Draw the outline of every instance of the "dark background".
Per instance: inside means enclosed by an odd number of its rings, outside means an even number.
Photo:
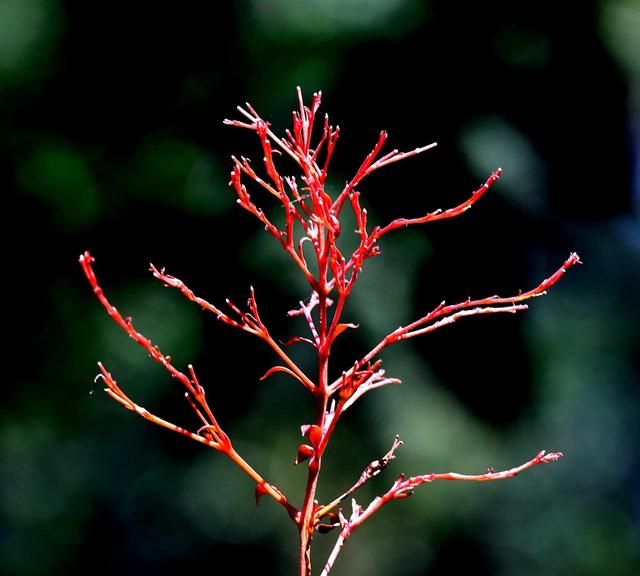
[[[305,469],[292,467],[300,426],[312,417],[312,405],[295,383],[280,377],[257,381],[274,359],[255,339],[227,328],[157,283],[146,271],[149,260],[182,278],[201,295],[219,304],[228,296],[240,303],[254,284],[264,317],[283,340],[304,328],[284,315],[306,293],[300,277],[257,223],[236,207],[227,182],[231,153],[260,156],[252,134],[221,125],[247,99],[280,131],[288,126],[298,84],[306,94],[324,90],[323,108],[342,129],[329,190],[338,190],[384,128],[390,131],[390,148],[408,149],[437,140],[439,148],[381,171],[361,188],[373,224],[459,203],[499,165],[505,176],[473,210],[459,219],[396,233],[382,243],[383,256],[370,262],[345,316],[361,326],[336,349],[335,375],[392,329],[431,309],[440,301],[528,289],[555,270],[573,249],[585,260],[524,314],[470,319],[384,353],[386,371],[405,383],[367,396],[335,436],[319,495],[326,501],[352,484],[366,464],[386,451],[396,432],[406,441],[391,469],[357,497],[362,505],[387,488],[397,475],[453,470],[472,473],[517,465],[544,448],[566,452],[565,460],[506,482],[477,485],[443,483],[422,487],[411,500],[391,504],[348,542],[333,574],[441,575],[470,570],[479,575],[632,575],[638,567],[640,501],[638,411],[640,199],[640,10],[633,0],[551,3],[349,0],[145,3],[116,1],[4,0],[0,5],[0,147],[5,181],[5,334],[11,344],[5,357],[0,418],[0,573],[21,575],[228,572],[222,565],[263,574],[295,574],[297,537],[285,514],[266,498],[256,511],[251,482],[221,456],[137,419],[91,387],[99,358],[138,403],[185,426],[194,424],[175,383],[117,328],[93,299],[76,261],[86,248],[97,257],[96,269],[113,302],[182,367],[193,361],[224,427],[249,461],[299,503]],[[314,563],[319,570],[336,535],[318,536]],[[294,353],[310,371],[314,365],[308,351],[299,346]]]

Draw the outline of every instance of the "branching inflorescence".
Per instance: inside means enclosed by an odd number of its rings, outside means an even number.
[[[514,313],[527,309],[526,301],[545,294],[572,266],[581,262],[573,252],[557,271],[534,288],[510,297],[491,296],[447,305],[444,301],[420,318],[387,334],[377,345],[330,381],[329,365],[332,348],[341,332],[358,326],[343,320],[343,310],[366,260],[380,254],[379,239],[399,228],[456,217],[474,205],[500,177],[501,169],[496,170],[467,200],[452,208],[428,213],[420,217],[396,219],[385,225],[369,227],[366,209],[361,207],[359,185],[376,170],[431,149],[435,143],[406,152],[393,151],[381,153],[388,135],[384,130],[356,172],[334,198],[326,192],[327,175],[340,131],[331,125],[326,115],[314,144],[314,130],[322,94],[314,94],[310,107],[305,106],[298,88],[299,109],[293,113],[293,128],[280,138],[249,104],[237,108],[244,120],[224,120],[227,125],[255,132],[262,148],[264,177],[259,175],[248,158],[234,156],[229,185],[236,191],[238,204],[262,223],[266,231],[275,238],[308,282],[312,294],[288,315],[304,317],[310,332],[280,345],[261,319],[253,288],[244,311],[227,299],[225,311],[197,296],[184,282],[151,265],[151,273],[166,286],[174,288],[226,324],[263,339],[280,361],[265,373],[263,379],[276,372],[286,373],[306,388],[318,408],[315,422],[300,426],[305,441],[299,446],[295,462],[308,464],[306,488],[299,507],[291,503],[279,489],[265,479],[242,458],[216,418],[191,364],[184,373],[174,366],[170,357],[164,354],[107,300],[93,271],[93,257],[86,251],[80,258],[80,264],[99,301],[117,324],[184,387],[184,393],[199,423],[188,430],[160,418],[134,402],[120,387],[101,363],[99,377],[106,386],[105,391],[121,405],[148,420],[217,450],[232,459],[256,484],[256,501],[266,494],[283,507],[298,528],[300,552],[299,574],[311,575],[311,546],[315,533],[339,528],[339,536],[321,574],[328,574],[345,541],[358,527],[390,501],[409,497],[417,486],[437,480],[463,480],[481,482],[510,478],[533,465],[557,461],[563,454],[539,452],[532,460],[510,470],[473,475],[446,473],[397,478],[388,491],[363,508],[352,499],[352,512],[347,518],[340,505],[368,480],[381,473],[402,443],[397,436],[389,452],[369,465],[352,487],[329,503],[318,503],[316,493],[323,458],[334,430],[345,411],[370,390],[401,381],[387,376],[381,367],[380,352],[399,341],[431,332],[464,317],[483,314]],[[254,201],[243,180],[249,180],[275,198],[284,211],[284,224],[279,228]],[[284,349],[294,342],[305,342],[317,350],[317,371],[312,375],[305,373]],[[336,244],[341,232],[341,214],[347,205],[355,216],[357,244],[351,254],[345,254]],[[283,176],[275,162],[288,155],[300,176]]]

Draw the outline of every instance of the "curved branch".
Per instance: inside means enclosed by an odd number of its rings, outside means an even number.
[[[446,306],[444,301],[432,311],[426,315],[405,326],[399,327],[384,338],[361,359],[344,374],[348,377],[369,362],[388,346],[401,340],[410,338],[427,333],[454,322],[461,317],[498,313],[513,313],[527,309],[527,304],[520,304],[527,300],[545,295],[548,289],[554,285],[566,272],[570,267],[581,263],[579,256],[574,251],[565,261],[560,268],[534,288],[510,297],[491,296],[486,298],[473,300],[469,299],[463,302]],[[329,387],[329,391],[332,395],[340,388],[343,376],[335,380]]]
[[[171,357],[163,354],[158,347],[154,345],[150,340],[136,330],[132,322],[131,318],[124,318],[116,308],[108,300],[98,282],[92,264],[95,260],[87,250],[79,259],[82,269],[94,292],[94,293],[109,315],[127,334],[151,356],[151,358],[160,364],[175,378],[183,384],[190,394],[197,398],[200,392],[187,375],[175,368],[171,362]]]
[[[326,515],[368,481],[381,473],[395,457],[395,452],[403,443],[400,439],[399,435],[396,435],[392,445],[385,455],[369,464],[361,474],[358,480],[354,485],[341,495],[328,504],[323,506],[316,511],[316,518],[319,519]]]
[[[119,387],[108,371],[99,363],[100,372],[99,376],[107,386],[105,390],[111,397],[127,409],[136,413],[147,420],[209,446],[226,455],[254,480],[260,493],[267,493],[285,508],[295,522],[298,512],[278,489],[263,479],[235,450],[229,438],[218,423],[206,400],[204,388],[199,384],[191,364],[189,368],[191,378],[174,367],[169,356],[165,356],[149,339],[135,329],[130,318],[125,319],[106,297],[98,282],[92,266],[94,259],[87,250],[79,259],[83,270],[96,296],[111,318],[138,344],[157,362],[163,366],[171,375],[182,383],[187,390],[185,395],[199,418],[205,424],[199,429],[205,433],[194,433],[173,424],[153,414],[130,399]]]
[[[238,328],[256,336],[265,341],[287,365],[295,375],[297,380],[301,382],[307,389],[312,390],[316,388],[314,384],[274,340],[258,314],[255,296],[252,289],[249,301],[252,315],[244,314],[228,300],[227,303],[240,318],[240,322],[235,320],[207,301],[199,297],[181,280],[173,276],[164,273],[164,269],[159,270],[151,264],[150,268],[154,276],[168,286],[177,289],[188,299],[199,305],[203,309],[214,313],[218,319],[227,324]]]
[[[165,420],[153,414],[129,398],[119,387],[111,375],[100,362],[98,365],[101,372],[97,377],[102,379],[106,385],[105,392],[125,408],[134,412],[146,420],[196,441],[226,455],[256,483],[256,494],[268,494],[287,511],[292,520],[297,521],[298,510],[288,502],[283,493],[273,485],[268,482],[243,459],[234,448],[229,438],[222,430],[217,423],[209,425],[202,426],[196,434]]]
[[[481,187],[474,191],[472,195],[466,200],[460,204],[444,211],[440,209],[417,218],[400,218],[395,220],[383,227],[373,231],[371,236],[376,240],[388,232],[395,229],[412,225],[422,224],[455,217],[464,213],[476,203],[500,177],[502,173],[502,169],[498,168],[485,182]]]
[[[352,499],[352,513],[348,521],[341,513],[340,517],[342,529],[326,564],[321,576],[327,576],[332,567],[344,544],[357,528],[381,509],[384,505],[393,500],[403,499],[412,495],[415,488],[423,484],[438,480],[487,482],[508,479],[514,477],[523,471],[537,465],[555,462],[564,456],[561,452],[547,453],[543,450],[530,460],[516,467],[499,472],[488,469],[484,474],[472,475],[461,474],[453,472],[429,474],[405,478],[401,475],[384,495],[376,498],[364,510]]]

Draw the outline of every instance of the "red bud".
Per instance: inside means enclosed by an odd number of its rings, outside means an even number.
[[[315,425],[311,425],[308,429],[306,434],[313,447],[317,449],[322,439],[322,432],[319,426]]]
[[[309,458],[313,456],[314,452],[313,447],[305,444],[301,444],[298,448],[297,455],[294,463],[296,465],[307,460]]]

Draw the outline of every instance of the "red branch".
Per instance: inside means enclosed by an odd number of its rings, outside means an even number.
[[[490,468],[484,474],[472,475],[462,474],[453,472],[443,473],[434,473],[406,478],[402,475],[395,481],[393,485],[383,496],[377,497],[364,509],[353,500],[351,517],[347,519],[340,512],[340,520],[342,529],[323,571],[321,576],[327,576],[344,544],[354,531],[377,512],[381,510],[383,506],[393,500],[403,499],[411,496],[414,490],[421,485],[439,480],[484,482],[508,479],[517,476],[520,472],[538,465],[554,462],[563,457],[562,452],[555,452],[547,453],[543,450],[530,460],[516,467],[504,471],[496,472]]]
[[[468,316],[525,311],[528,300],[544,295],[580,258],[573,252],[555,273],[531,290],[507,297],[493,296],[446,305],[444,301],[432,311],[405,326],[397,327],[330,384],[330,359],[334,343],[344,331],[358,326],[343,319],[347,302],[367,260],[380,253],[379,240],[396,229],[460,216],[475,204],[502,175],[499,168],[463,202],[449,209],[432,211],[415,218],[399,218],[369,229],[367,209],[362,206],[359,187],[374,171],[434,148],[435,143],[401,153],[396,149],[383,152],[389,135],[384,131],[339,193],[332,197],[324,186],[341,131],[325,116],[317,123],[322,93],[315,93],[309,106],[305,104],[299,87],[297,108],[292,114],[292,127],[279,137],[250,104],[237,108],[242,120],[224,120],[225,124],[255,133],[261,149],[261,161],[253,163],[249,158],[233,156],[229,183],[236,195],[238,205],[254,217],[278,243],[305,278],[312,292],[289,316],[303,316],[311,336],[294,336],[284,345],[299,342],[310,343],[317,358],[317,378],[310,378],[275,340],[261,318],[253,289],[244,310],[227,300],[228,311],[224,311],[195,294],[184,282],[151,265],[154,276],[225,323],[263,339],[283,363],[267,370],[262,379],[281,371],[299,381],[311,394],[317,408],[314,422],[302,425],[305,442],[298,447],[296,463],[307,462],[307,479],[302,504],[298,510],[288,503],[280,491],[268,483],[240,457],[214,417],[191,365],[188,374],[179,371],[166,356],[113,307],[103,294],[91,266],[93,259],[87,251],[79,260],[95,294],[114,321],[155,360],[186,388],[186,397],[202,426],[193,433],[155,416],[125,395],[106,369],[99,365],[107,393],[124,407],[157,424],[225,453],[256,482],[256,499],[267,493],[285,508],[298,527],[300,537],[299,576],[311,576],[311,545],[316,531],[327,530],[341,522],[341,533],[323,573],[327,574],[343,544],[353,531],[390,500],[407,497],[416,486],[436,480],[492,481],[512,477],[526,468],[558,459],[561,453],[541,454],[521,466],[499,473],[491,471],[474,476],[451,473],[399,478],[389,491],[363,510],[355,504],[349,521],[332,510],[366,481],[381,471],[394,456],[399,440],[383,458],[370,464],[351,488],[324,507],[317,504],[316,493],[325,450],[342,415],[367,392],[400,381],[386,375],[377,356],[390,344],[428,333]],[[343,253],[338,241],[342,232],[340,219],[344,206],[349,206],[355,219],[355,247],[351,253]],[[257,199],[263,196],[276,201],[285,214],[281,222],[271,218]],[[296,169],[296,176],[283,173],[283,159]],[[255,181],[257,192],[248,189],[246,181]]]
[[[241,312],[231,301],[227,299],[227,304],[238,317],[238,321],[232,318],[207,301],[195,295],[193,291],[187,287],[185,283],[176,277],[166,274],[163,269],[159,270],[152,264],[150,268],[154,276],[167,286],[177,289],[188,299],[199,305],[202,309],[213,313],[220,321],[257,336],[266,342],[282,360],[286,363],[290,370],[288,373],[310,390],[314,389],[315,385],[282,349],[272,337],[266,326],[260,318],[253,288],[251,290],[247,305],[249,309],[248,313]]]
[[[105,391],[115,400],[128,409],[136,413],[147,420],[204,444],[226,455],[254,480],[259,491],[270,495],[273,499],[284,507],[294,521],[298,520],[298,510],[289,503],[283,493],[269,483],[248,464],[237,452],[233,446],[230,439],[217,422],[206,400],[204,388],[199,384],[192,366],[189,366],[190,377],[174,367],[169,356],[164,355],[151,341],[135,329],[130,318],[124,318],[108,300],[99,285],[92,266],[94,259],[87,250],[79,259],[82,268],[96,296],[111,318],[156,361],[164,367],[171,375],[182,383],[187,390],[185,396],[203,425],[194,433],[156,416],[130,399],[119,387],[108,371],[99,363],[100,372],[98,376],[106,385]]]
[[[401,326],[389,334],[382,340],[348,371],[329,386],[329,393],[333,394],[339,390],[345,377],[349,377],[358,370],[379,355],[382,350],[396,342],[431,332],[446,325],[453,323],[461,317],[497,313],[514,313],[529,308],[526,304],[520,303],[530,299],[545,295],[548,289],[556,283],[566,272],[571,267],[581,262],[577,253],[572,253],[559,269],[533,289],[510,297],[491,296],[486,298],[473,300],[469,299],[463,302],[446,306],[444,301],[428,314],[405,326]]]
[[[322,518],[328,514],[343,501],[368,481],[377,476],[384,470],[395,457],[395,451],[403,444],[398,435],[395,436],[393,444],[387,453],[382,457],[370,463],[361,474],[358,480],[354,485],[341,495],[328,504],[323,506],[317,510],[316,515],[318,519]]]
[[[124,318],[116,308],[109,301],[104,294],[102,289],[99,285],[93,269],[92,264],[95,260],[87,250],[79,259],[83,271],[92,288],[94,293],[109,315],[137,344],[147,351],[151,358],[160,364],[175,378],[184,385],[190,395],[201,403],[202,408],[206,410],[203,393],[203,391],[197,388],[197,384],[182,372],[175,368],[171,362],[170,356],[165,356],[157,346],[153,345],[150,340],[136,330],[130,317]]]
[[[384,227],[374,232],[372,236],[377,239],[390,231],[398,228],[427,223],[455,217],[464,213],[476,203],[502,175],[502,169],[498,168],[487,180],[483,185],[479,188],[464,202],[452,208],[443,211],[439,209],[424,216],[410,219],[402,218],[394,220]]]

